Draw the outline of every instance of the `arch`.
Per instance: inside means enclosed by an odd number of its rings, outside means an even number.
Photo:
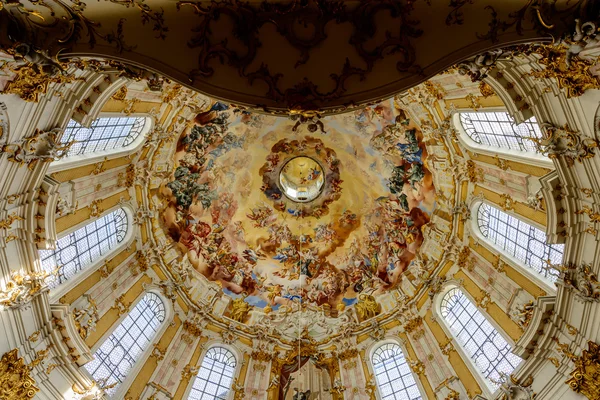
[[[462,290],[455,286],[448,286],[438,299],[439,303],[438,308],[447,329],[463,351],[478,374],[483,377],[488,389],[493,392],[499,387],[498,383],[503,373],[510,375],[519,365],[522,359],[511,352],[512,346],[477,307],[472,301]]]
[[[102,387],[107,387],[106,392],[110,397],[116,393],[120,384],[124,382],[128,375],[147,350],[149,345],[157,334],[167,315],[165,303],[160,296],[153,292],[147,292],[112,332],[94,352],[94,360],[84,365],[85,369],[89,372],[95,381],[102,382]]]
[[[512,116],[504,110],[492,110],[483,112],[463,111],[458,112],[453,115],[453,124],[458,133],[459,141],[471,151],[492,156],[501,154],[505,158],[515,161],[522,161],[532,162],[537,165],[545,167],[553,166],[553,162],[547,157],[540,153],[534,141],[527,138],[540,138],[544,137],[534,116],[525,122],[517,124]]]
[[[507,213],[485,202],[476,202],[473,206],[476,211],[473,231],[493,248],[511,260],[514,260],[515,264],[534,272],[535,276],[549,282],[556,282],[558,272],[548,267],[548,262],[555,265],[562,262],[564,250],[564,244],[548,244],[545,232],[517,217]]]
[[[376,380],[379,393],[381,399],[393,399],[400,398],[410,400],[418,400],[422,399],[419,387],[408,364],[400,345],[394,341],[387,341],[382,343],[377,343],[377,346],[372,349],[370,358]]]
[[[63,145],[74,141],[67,154],[63,159],[51,163],[50,169],[51,173],[69,167],[88,164],[104,157],[116,157],[133,152],[141,145],[146,135],[152,128],[153,122],[150,117],[143,115],[124,116],[120,114],[103,114],[92,122],[89,128],[72,119],[68,122],[61,139]]]
[[[56,247],[50,250],[38,250],[42,269],[48,272],[58,270],[56,279],[50,283],[50,288],[55,288],[69,280],[99,261],[123,246],[131,235],[131,215],[123,208],[119,207],[58,239]]]
[[[207,350],[204,356],[200,367],[187,397],[188,400],[214,400],[227,398],[230,392],[238,363],[235,354],[229,349],[220,345],[214,345]]]

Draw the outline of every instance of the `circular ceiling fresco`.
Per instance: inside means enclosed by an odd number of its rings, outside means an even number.
[[[286,162],[279,173],[279,182],[282,190],[286,197],[295,202],[309,202],[315,200],[319,195],[324,184],[323,169],[320,164],[310,157],[302,156],[297,156]]]
[[[372,298],[398,287],[403,273],[416,255],[423,242],[422,227],[429,222],[435,203],[435,192],[421,133],[392,100],[356,112],[324,118],[325,131],[312,133],[305,125],[297,127],[291,119],[249,113],[218,103],[196,117],[194,125],[182,133],[174,149],[172,174],[160,185],[157,193],[162,203],[161,226],[198,272],[219,285],[226,294],[268,313],[283,309],[288,310],[300,304],[323,307],[333,316],[365,297]]]

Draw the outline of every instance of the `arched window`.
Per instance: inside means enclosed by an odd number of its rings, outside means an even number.
[[[481,203],[478,208],[477,217],[478,226],[482,235],[501,251],[516,259],[542,276],[552,281],[556,281],[557,275],[555,270],[548,268],[548,264],[561,264],[565,245],[557,244],[550,245],[546,243],[546,236],[544,232],[500,210],[485,203]]]
[[[226,399],[231,388],[233,378],[237,362],[235,357],[232,352],[225,348],[217,346],[211,348],[207,351],[192,387],[187,400],[207,400]]]
[[[378,387],[382,400],[389,400],[400,399],[413,400],[422,398],[417,385],[410,368],[402,351],[399,345],[394,343],[387,343],[378,347],[374,352],[372,358],[372,362]]]
[[[68,280],[116,247],[125,239],[129,227],[128,214],[120,208],[63,237],[58,240],[54,250],[39,250],[43,270],[50,272],[58,269],[57,278],[49,284],[53,288]]]
[[[531,153],[539,153],[535,143],[530,138],[542,138],[542,133],[534,117],[523,123],[517,125],[509,114],[505,112],[465,112],[460,114],[460,121],[463,128],[471,140],[480,145]]]
[[[75,141],[67,153],[66,158],[74,156],[109,151],[109,150],[122,149],[132,144],[138,137],[142,131],[146,123],[146,117],[103,117],[95,120],[88,129],[84,127],[74,120],[70,120],[62,137],[62,143],[64,144]]]
[[[507,342],[477,308],[464,294],[459,288],[452,288],[443,298],[441,304],[441,313],[452,333],[484,377],[492,390],[496,390],[501,379],[501,373],[511,374],[522,360],[517,356],[511,353],[511,347]]]
[[[127,315],[115,330],[94,353],[94,360],[86,364],[85,368],[97,382],[102,382],[104,387],[110,387],[105,391],[109,395],[113,395],[116,391],[119,384],[123,382],[128,374],[154,337],[166,315],[165,306],[160,297],[153,293],[147,293]]]

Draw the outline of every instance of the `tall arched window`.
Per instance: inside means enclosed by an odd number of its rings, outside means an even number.
[[[160,297],[153,293],[147,293],[128,314],[115,330],[94,353],[94,359],[84,366],[97,382],[102,382],[104,387],[110,387],[105,391],[109,395],[113,395],[116,391],[119,384],[123,382],[128,374],[154,337],[166,315],[165,306]]]
[[[187,400],[207,400],[226,399],[231,388],[234,374],[237,363],[235,357],[232,352],[223,347],[216,346],[211,348],[207,351],[195,380]]]
[[[66,144],[72,141],[75,141],[67,153],[66,157],[102,152],[112,150],[125,148],[133,143],[138,137],[142,131],[147,121],[146,117],[103,117],[95,120],[88,129],[84,127],[74,120],[70,120],[62,137],[62,143]]]
[[[511,374],[522,360],[517,356],[511,353],[511,347],[507,342],[477,308],[464,294],[459,288],[452,288],[443,298],[441,304],[441,313],[452,333],[475,365],[486,379],[488,384],[492,390],[496,390],[501,379],[501,373]]]
[[[374,352],[372,358],[372,362],[378,387],[382,400],[390,400],[399,399],[414,400],[422,398],[417,385],[410,368],[402,351],[399,345],[395,343],[387,343],[378,347]]]
[[[58,240],[54,250],[39,250],[43,270],[50,272],[58,269],[57,278],[49,285],[54,288],[68,280],[116,247],[125,239],[129,227],[128,214],[120,208],[63,237]]]
[[[476,143],[481,145],[518,151],[520,152],[539,153],[535,143],[530,138],[542,138],[542,133],[534,117],[523,123],[517,125],[509,114],[505,112],[465,112],[460,114],[460,122],[467,135]]]
[[[500,210],[485,203],[481,203],[478,208],[477,217],[478,226],[482,235],[501,251],[516,259],[542,276],[552,281],[557,280],[557,274],[554,269],[548,268],[548,264],[561,264],[565,245],[559,244],[547,244],[544,232]]]

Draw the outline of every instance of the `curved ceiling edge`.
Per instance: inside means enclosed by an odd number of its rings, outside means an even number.
[[[528,5],[515,11],[508,2],[489,0],[474,5],[466,4],[448,14],[447,5],[385,0],[374,2],[343,2],[293,1],[289,3],[245,3],[234,0],[222,1],[180,1],[175,4],[157,0],[147,2],[151,14],[156,17],[154,26],[139,18],[135,8],[125,8],[117,2],[90,3],[77,7],[61,0],[46,0],[42,6],[36,1],[28,8],[9,3],[0,11],[0,44],[7,50],[21,42],[33,44],[31,57],[51,59],[60,56],[61,62],[80,55],[117,60],[151,70],[215,98],[272,113],[313,110],[337,113],[358,106],[379,101],[417,85],[437,73],[478,53],[515,44],[561,36],[573,20],[575,11],[582,13],[587,10],[584,0],[564,12],[567,0],[559,0],[541,12]],[[476,25],[475,34],[472,25],[462,24],[465,18]],[[41,15],[46,23],[37,22]],[[177,25],[168,23],[177,19]]]

